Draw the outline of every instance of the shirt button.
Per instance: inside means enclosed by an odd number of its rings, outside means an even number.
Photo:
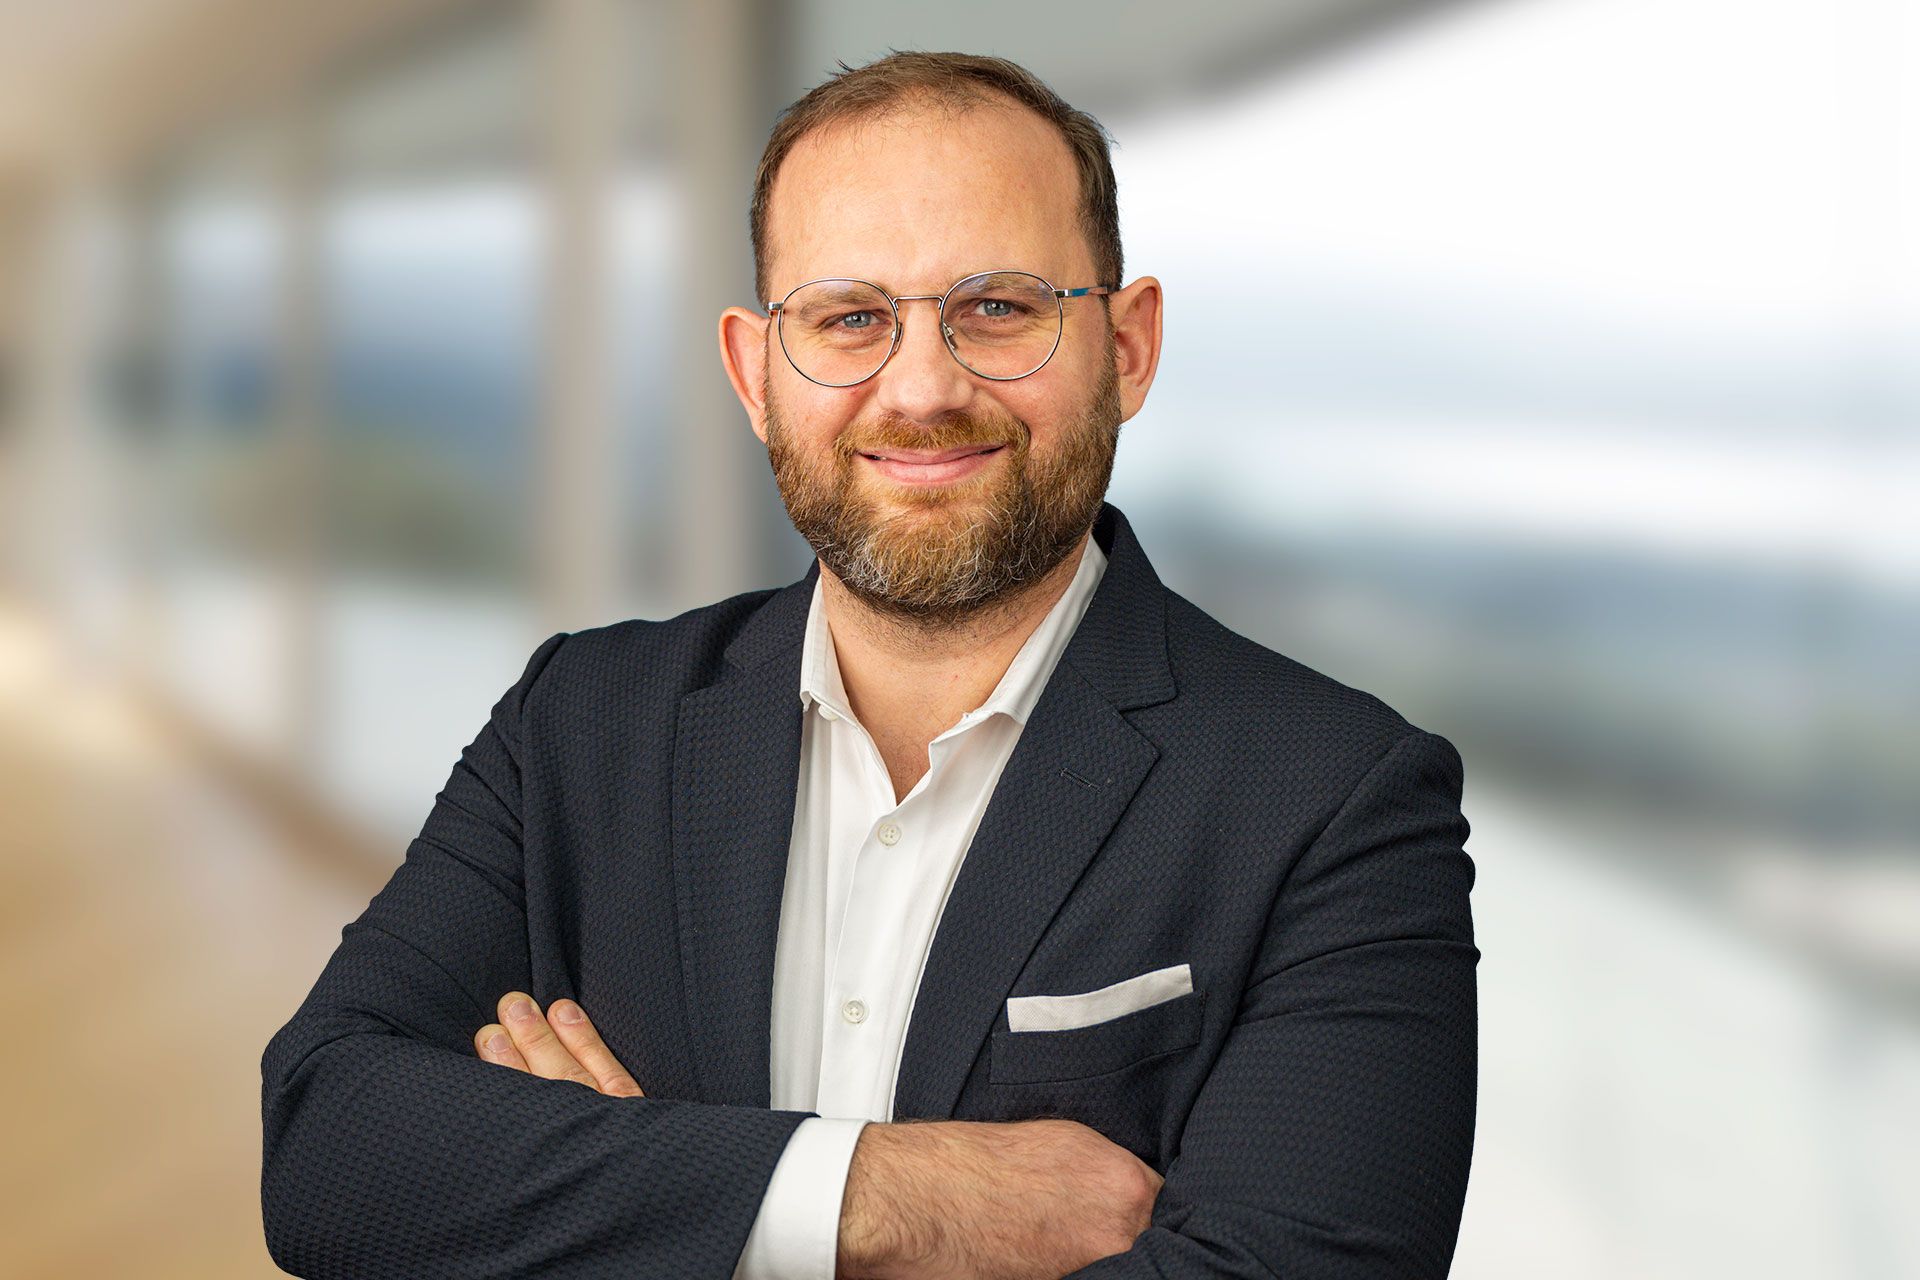
[[[853,1024],[858,1024],[864,1021],[867,1015],[867,1006],[860,999],[849,999],[843,1006],[842,1013],[845,1020]]]
[[[835,721],[840,718],[836,712],[830,707],[822,705],[821,710],[823,718],[829,721]]]
[[[882,844],[891,847],[898,843],[902,835],[901,828],[895,823],[891,821],[885,821],[879,827],[877,833],[878,837]]]

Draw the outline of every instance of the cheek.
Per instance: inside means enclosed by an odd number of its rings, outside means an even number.
[[[789,379],[777,379],[770,389],[769,409],[792,448],[809,455],[831,451],[835,438],[858,417],[861,398],[818,386],[790,373]]]
[[[1000,397],[1005,410],[1025,422],[1032,433],[1032,448],[1037,452],[1047,452],[1078,413],[1079,401],[1074,380],[1066,376],[1070,371],[1064,368],[1059,371],[1063,376],[1041,380],[1044,374],[1055,372],[1051,363],[1045,371],[1022,382],[1035,385],[1021,385],[1017,394],[1005,390]]]
[[[1027,380],[1041,384],[1033,390],[1035,396],[1044,400],[1046,410],[1056,414],[1082,404],[1098,384],[1103,362],[1106,358],[1102,336],[1096,333],[1075,334],[1070,332],[1062,341],[1047,364]]]

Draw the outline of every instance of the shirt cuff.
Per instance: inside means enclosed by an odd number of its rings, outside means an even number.
[[[795,1128],[777,1163],[732,1280],[834,1280],[837,1258],[838,1230],[845,1184],[859,1133],[869,1123],[868,1119],[809,1116]]]

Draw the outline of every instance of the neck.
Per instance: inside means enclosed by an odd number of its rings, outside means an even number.
[[[855,716],[877,736],[924,735],[923,745],[984,701],[1000,681],[1018,651],[1065,592],[1078,569],[1090,530],[1051,571],[1018,593],[990,603],[956,623],[921,626],[877,611],[852,594],[825,565],[821,565],[822,596],[843,684]]]

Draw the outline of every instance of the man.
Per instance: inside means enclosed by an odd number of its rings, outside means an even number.
[[[728,308],[719,327],[723,362],[816,562],[803,579],[658,622],[634,621],[548,638],[464,753],[402,865],[358,920],[263,1059],[264,1222],[275,1261],[304,1276],[1014,1277],[1441,1276],[1449,1269],[1467,1179],[1475,1101],[1475,964],[1458,754],[1381,703],[1233,634],[1160,584],[1122,514],[1103,502],[1121,423],[1141,408],[1160,354],[1161,286],[1149,276],[1123,287],[1112,174],[1100,128],[1011,62],[959,55],[897,54],[821,85],[784,115],[763,158],[752,216],[760,308]]]

